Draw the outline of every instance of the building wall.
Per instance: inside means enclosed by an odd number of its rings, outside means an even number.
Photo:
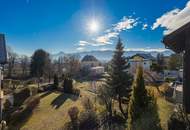
[[[82,65],[81,63],[82,67],[92,68],[90,67],[95,67],[100,65],[100,62],[96,61],[84,61],[83,63],[82,61]]]
[[[179,71],[171,70],[164,70],[164,78],[176,78],[176,79],[180,77],[180,75]]]
[[[152,64],[152,61],[150,60],[136,60],[130,59],[129,61],[130,67],[129,71],[133,73],[134,72],[135,72],[138,66],[142,66],[144,70],[149,71],[150,71],[150,68]]]
[[[104,67],[100,66],[98,67],[92,67],[91,70],[92,75],[99,75],[104,73]]]

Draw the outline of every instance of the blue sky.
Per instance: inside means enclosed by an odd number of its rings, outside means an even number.
[[[4,33],[6,36],[7,44],[13,48],[16,52],[29,55],[32,54],[35,49],[42,48],[51,53],[56,53],[60,51],[67,52],[98,50],[114,49],[116,39],[119,34],[125,44],[126,49],[152,49],[165,48],[161,42],[163,34],[173,30],[190,20],[189,16],[190,14],[188,0],[121,0],[0,0],[0,33]],[[95,32],[89,32],[89,25],[94,19],[98,24],[99,30]],[[182,18],[186,20],[177,22]]]

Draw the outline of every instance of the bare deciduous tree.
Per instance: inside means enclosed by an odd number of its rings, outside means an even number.
[[[27,73],[27,70],[29,66],[29,58],[27,56],[23,55],[21,57],[21,65],[22,73],[22,77],[25,77]]]
[[[19,56],[9,47],[7,48],[8,56],[8,77],[11,77],[12,75],[15,64],[16,58]]]

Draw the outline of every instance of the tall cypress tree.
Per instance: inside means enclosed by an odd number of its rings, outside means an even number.
[[[135,79],[133,83],[132,93],[131,98],[129,103],[128,116],[128,130],[133,130],[133,123],[136,122],[134,121],[140,117],[140,116],[148,106],[149,100],[150,99],[147,93],[147,89],[146,91],[143,75],[143,68],[140,66],[139,65]]]
[[[114,54],[111,63],[111,68],[109,72],[109,78],[107,78],[107,84],[113,89],[111,89],[115,99],[117,99],[119,104],[119,108],[121,112],[124,116],[126,119],[127,117],[127,113],[128,112],[124,111],[122,104],[122,99],[126,99],[128,101],[130,96],[131,88],[132,76],[128,73],[127,69],[129,68],[129,65],[125,56],[124,55],[124,48],[123,43],[122,43],[120,38],[119,37]]]

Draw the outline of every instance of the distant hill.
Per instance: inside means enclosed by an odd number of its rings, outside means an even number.
[[[75,53],[67,53],[67,54],[63,52],[60,52],[56,54],[51,55],[53,59],[59,59],[57,58],[61,56],[65,56],[71,54],[72,54],[80,56],[80,58],[82,58],[86,55],[91,55],[95,56],[98,60],[103,61],[107,61],[111,60],[112,56],[114,52],[115,51],[110,50],[107,50],[103,51],[87,51]],[[154,57],[156,57],[158,53],[162,53],[165,56],[170,56],[173,52],[169,50],[166,50],[161,52],[157,51],[149,51],[151,52],[143,51],[127,51],[125,52],[125,56],[128,57],[136,54],[139,53],[151,54]]]

